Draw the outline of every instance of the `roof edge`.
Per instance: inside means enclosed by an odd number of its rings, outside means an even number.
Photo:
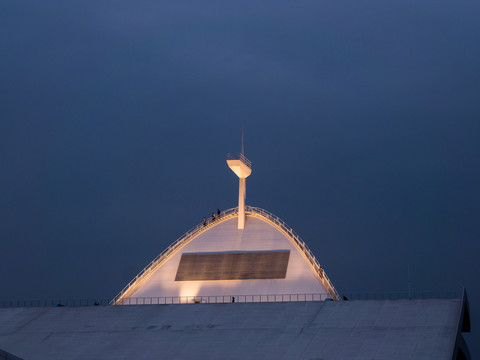
[[[310,250],[306,244],[295,231],[282,220],[280,218],[266,210],[256,207],[246,206],[246,215],[248,215],[260,218],[273,226],[283,233],[299,250],[305,257],[312,267],[314,271],[332,300],[340,300],[342,299],[323,269],[311,250]]]
[[[237,215],[238,213],[238,206],[221,212],[219,217],[215,221],[211,220],[205,223],[201,223],[195,226],[186,232],[163,251],[153,260],[135,277],[111,300],[110,305],[118,305],[122,304],[123,300],[131,294],[140,285],[152,275],[155,270],[163,264],[166,260],[192,240],[209,229]]]
[[[470,351],[462,335],[462,332],[471,332],[470,323],[470,316],[469,303],[467,293],[465,288],[463,288],[462,295],[462,303],[460,311],[458,320],[457,333],[456,337],[452,356],[452,360],[464,359],[469,360],[471,359]]]

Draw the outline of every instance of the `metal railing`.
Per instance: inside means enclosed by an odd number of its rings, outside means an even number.
[[[122,289],[112,301],[112,304],[120,303],[123,298],[129,295],[133,288],[134,283],[137,286],[147,278],[151,274],[175,252],[186,244],[192,239],[215,225],[228,219],[235,216],[238,212],[238,206],[221,212],[220,216],[216,216],[216,219],[208,218],[205,224],[203,222],[195,226],[189,230],[163,251],[153,260],[134,278]]]
[[[214,219],[210,219],[205,223],[200,223],[188,231],[163,251],[134,278],[128,283],[112,301],[112,304],[121,304],[127,296],[162,264],[175,252],[197,236],[217,224],[238,215],[238,207],[222,211],[220,215]],[[266,220],[280,230],[295,243],[304,254],[312,266],[319,277],[330,298],[334,300],[341,300],[341,298],[318,261],[303,240],[282,220],[273,214],[263,209],[246,205],[245,210],[246,215],[255,216]]]
[[[229,295],[207,296],[185,296],[163,297],[134,297],[128,298],[122,301],[122,305],[154,305],[177,304],[208,303],[212,304],[223,303],[247,303],[270,302],[307,302],[332,300],[325,294],[266,294],[264,295]]]
[[[287,236],[293,240],[302,251],[315,270],[330,297],[335,300],[341,300],[341,298],[323,269],[320,264],[306,244],[294,230],[285,223],[285,222],[275,215],[263,209],[256,207],[246,206],[246,214],[256,216],[260,216],[269,220],[278,228],[284,232]]]
[[[322,301],[329,300],[328,295],[324,294],[265,294],[263,295],[226,295],[184,296],[156,297],[131,297],[122,300],[122,305],[154,305],[177,304],[206,303],[214,304],[219,303],[236,303],[279,302],[301,302]],[[62,299],[40,300],[16,300],[0,301],[0,308],[37,307],[65,307],[104,306],[113,305],[113,300],[96,298],[97,299]]]
[[[122,304],[127,305],[153,305],[207,303],[213,304],[218,303],[234,303],[297,302],[328,301],[332,299],[326,294],[266,294],[260,295],[219,295],[156,297],[131,297],[123,300]],[[365,300],[369,301],[380,300],[403,300],[448,299],[461,299],[463,295],[464,290],[452,291],[435,291],[413,290],[414,291],[378,292],[346,293],[341,294],[348,300],[356,301]],[[46,300],[0,300],[0,308],[37,307],[65,307],[106,306],[114,304],[111,299],[99,298],[87,299],[58,298]]]
[[[24,300],[0,300],[0,308],[4,308],[31,307],[47,307],[80,306],[105,306],[110,304],[111,299],[99,298],[94,298],[88,299],[82,298],[78,299],[64,298],[54,298],[56,299]]]
[[[243,163],[250,168],[252,167],[252,164],[250,160],[242,153],[228,153],[227,156],[227,160],[239,160]]]
[[[351,300],[390,300],[413,299],[461,299],[463,295],[463,290],[453,291],[436,291],[414,290],[409,291],[380,292],[349,293],[344,293],[343,295],[346,299]]]

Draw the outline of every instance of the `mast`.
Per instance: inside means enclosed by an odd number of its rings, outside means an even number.
[[[246,178],[250,175],[252,171],[251,166],[251,162],[245,157],[244,152],[244,137],[243,124],[242,126],[242,138],[241,153],[230,155],[232,154],[227,154],[227,163],[231,170],[238,176],[239,180],[239,193],[238,216],[238,229],[244,229],[245,225],[245,210],[246,188]]]

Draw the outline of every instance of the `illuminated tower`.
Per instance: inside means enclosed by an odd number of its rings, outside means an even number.
[[[243,151],[241,153],[234,155],[228,154],[227,163],[231,170],[238,176],[239,180],[239,191],[238,214],[238,229],[245,229],[245,210],[246,188],[246,178],[250,175],[252,171],[251,166],[251,162],[244,156]]]
[[[252,302],[272,294],[282,294],[282,299],[290,301],[304,301],[308,298],[318,300],[340,300],[340,297],[317,260],[300,237],[282,220],[264,209],[245,205],[246,191],[246,178],[252,173],[251,162],[245,157],[242,143],[242,152],[227,156],[227,163],[230,168],[239,178],[239,200],[238,207],[223,210],[219,216],[207,222],[203,222],[188,231],[168,247],[149,264],[112,300],[112,304],[138,304],[147,301],[151,303],[190,303],[195,301],[208,302],[220,299],[230,300],[232,296],[241,301]]]

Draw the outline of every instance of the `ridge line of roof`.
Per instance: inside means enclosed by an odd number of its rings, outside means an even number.
[[[297,233],[287,224],[277,216],[261,208],[249,206],[246,212],[247,215],[254,216],[266,220],[285,235],[299,250],[301,252],[312,267],[315,273],[322,283],[330,297],[334,300],[341,300],[340,296],[313,253]]]
[[[122,304],[123,300],[129,295],[151,275],[154,271],[179,249],[183,247],[192,240],[209,229],[227,220],[236,216],[238,211],[238,206],[221,212],[221,216],[214,222],[213,221],[205,225],[201,223],[195,226],[186,232],[163,251],[153,260],[134,278],[113,298],[110,304],[114,305],[118,305]]]

